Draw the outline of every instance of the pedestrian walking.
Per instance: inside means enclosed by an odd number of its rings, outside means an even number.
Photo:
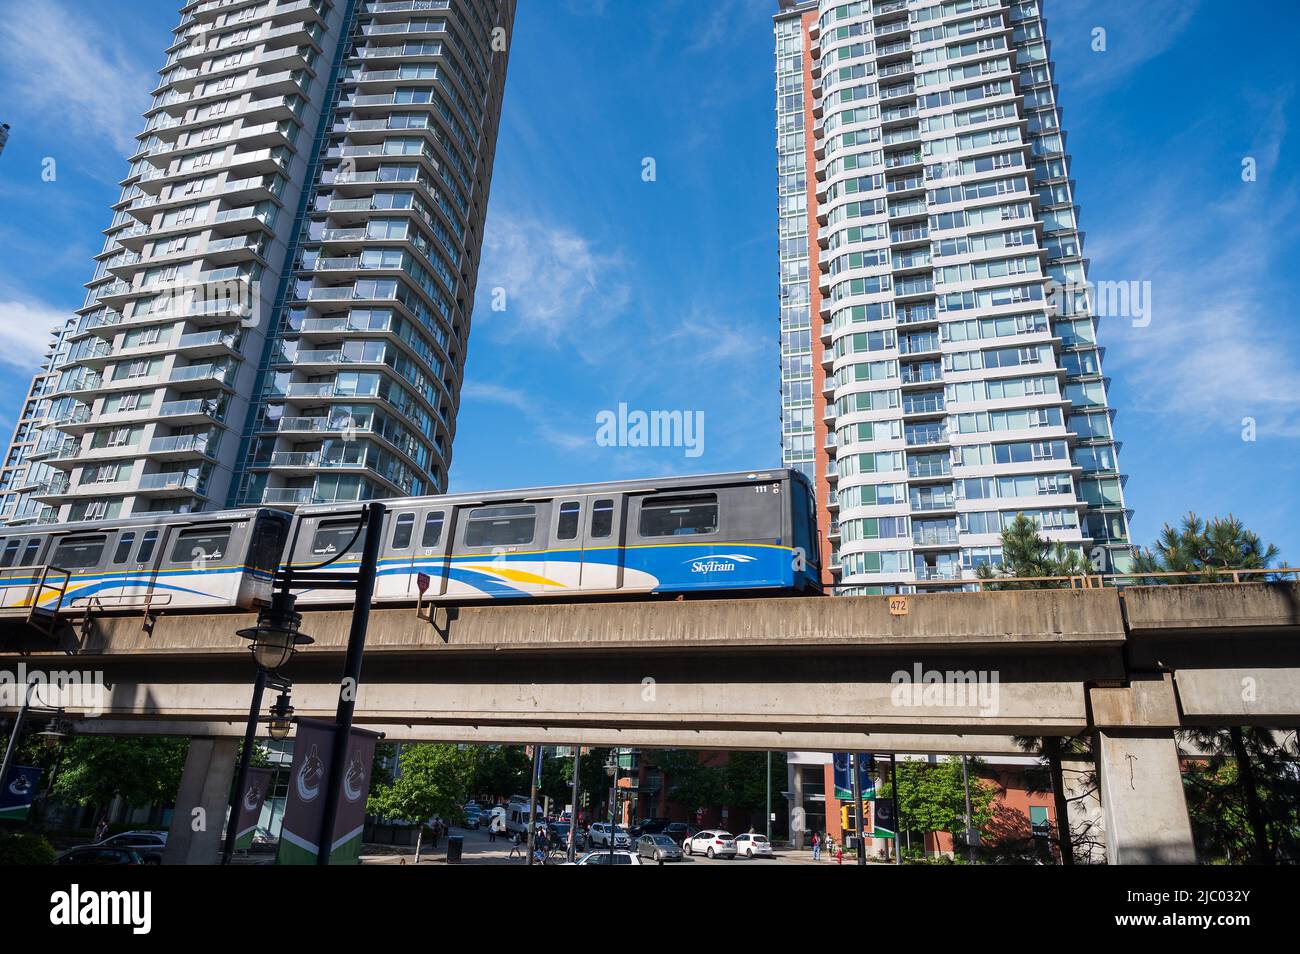
[[[815,832],[812,839],[812,856],[814,861],[820,860],[821,852],[821,842],[819,834]]]
[[[95,841],[98,842],[103,841],[108,832],[108,824],[105,818],[102,817],[95,830]]]
[[[511,836],[511,850],[508,857],[512,858],[517,856],[523,858],[524,856],[521,850],[521,841],[518,831]]]

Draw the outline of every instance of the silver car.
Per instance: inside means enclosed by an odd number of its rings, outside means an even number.
[[[647,834],[642,836],[637,840],[636,851],[640,857],[650,859],[660,863],[668,861],[681,861],[683,856],[681,848],[668,836],[661,834]]]

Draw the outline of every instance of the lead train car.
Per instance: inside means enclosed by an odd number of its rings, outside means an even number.
[[[416,602],[421,581],[426,582],[425,600],[454,601],[618,594],[753,590],[820,591],[820,572],[812,489],[801,473],[789,470],[767,471],[389,500],[375,589],[376,603]],[[338,557],[329,571],[356,569],[362,549],[356,503],[303,507],[295,513],[288,558],[299,569]],[[310,588],[309,571],[294,574],[300,603],[351,603],[352,593]]]
[[[209,513],[185,514],[152,514],[115,521],[96,521],[0,528],[0,608],[10,611],[37,606],[77,613],[89,607],[106,611],[229,608],[253,609],[270,599],[274,577],[285,545],[292,515],[277,510],[253,508]],[[44,572],[47,585],[39,586]],[[62,570],[68,573],[65,589]]]

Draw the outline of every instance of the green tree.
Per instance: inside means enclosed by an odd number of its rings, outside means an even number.
[[[449,819],[459,819],[462,805],[467,800],[474,777],[476,757],[475,748],[446,744],[417,744],[403,750],[398,759],[398,776],[388,785],[372,786],[367,805],[368,813],[383,817],[407,819],[418,822],[415,862],[419,863],[424,824],[434,814]]]
[[[188,748],[188,740],[164,737],[73,736],[65,740],[59,770],[53,784],[52,797],[82,806],[97,806],[101,817],[115,797],[119,797],[131,805],[173,804],[179,787]]]
[[[1195,802],[1203,808],[1200,817],[1202,844],[1221,847],[1230,857],[1240,836],[1235,827],[1243,816],[1251,835],[1253,859],[1258,863],[1275,863],[1281,851],[1294,850],[1296,829],[1283,820],[1284,808],[1266,803],[1263,794],[1288,789],[1294,776],[1275,737],[1267,730],[1248,727],[1187,731],[1179,735],[1186,748],[1210,754],[1205,770],[1191,771],[1185,781]],[[1268,569],[1280,555],[1277,546],[1265,543],[1233,515],[1203,520],[1194,513],[1188,513],[1176,528],[1168,524],[1163,527],[1153,549],[1143,549],[1135,555],[1133,569],[1140,584],[1175,585],[1231,581],[1227,569]],[[1231,778],[1237,810],[1227,810],[1227,792],[1212,793],[1211,789],[1221,789]],[[1235,770],[1225,772],[1224,761],[1235,760]],[[1247,580],[1267,580],[1267,574],[1252,575]],[[1164,573],[1189,574],[1175,577],[1155,576]]]
[[[917,761],[899,761],[895,770],[898,788],[899,831],[948,832],[963,840],[966,826],[965,813],[965,794],[961,759],[951,755],[936,765]],[[978,777],[977,770],[984,763],[972,757],[968,762],[971,801],[972,827],[982,832],[987,830],[994,816],[993,806],[997,788],[991,783]],[[877,798],[885,799],[892,797],[892,785],[887,779]]]
[[[1257,535],[1231,514],[1204,521],[1194,513],[1188,513],[1177,528],[1165,523],[1152,551],[1144,548],[1135,553],[1133,568],[1134,574],[1189,573],[1190,577],[1141,577],[1139,582],[1154,584],[1221,582],[1231,577],[1222,572],[1226,569],[1266,569],[1277,559],[1279,552],[1276,546],[1263,543]],[[1262,580],[1266,576],[1262,574],[1248,579]]]
[[[709,765],[700,760],[700,752],[693,750],[656,750],[653,754],[654,763],[662,770],[666,779],[668,799],[684,805],[691,813],[700,807],[719,806],[727,804],[730,791],[726,766]]]
[[[1070,586],[1069,580],[1032,579],[1024,582],[1012,581],[1016,578],[1070,577],[1087,575],[1092,571],[1080,551],[1063,543],[1048,541],[1041,536],[1036,521],[1019,512],[1010,524],[1001,533],[1002,562],[998,569],[986,564],[978,567],[977,574],[980,579],[989,581],[985,587],[990,589],[1058,588]]]
[[[475,770],[470,793],[476,797],[497,798],[507,798],[513,794],[527,794],[530,786],[530,763],[523,746],[484,745],[475,748]]]
[[[1189,814],[1200,858],[1234,863],[1294,863],[1300,860],[1300,778],[1296,774],[1296,734],[1291,731],[1280,736],[1272,730],[1254,727],[1235,727],[1227,729],[1196,729],[1179,732],[1180,747],[1197,757],[1188,760],[1183,779]]]
[[[737,751],[730,753],[729,760],[723,768],[726,791],[726,804],[736,808],[752,812],[765,809],[768,790],[768,753],[763,751]],[[771,757],[771,788],[773,810],[781,817],[782,788],[787,777],[785,752],[772,752]]]

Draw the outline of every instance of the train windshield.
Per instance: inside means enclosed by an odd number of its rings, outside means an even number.
[[[343,520],[323,521],[317,531],[313,541],[312,552],[317,555],[335,555],[353,543],[353,550],[349,551],[359,553],[361,548],[361,536],[358,532],[358,522],[356,518],[350,518]]]

